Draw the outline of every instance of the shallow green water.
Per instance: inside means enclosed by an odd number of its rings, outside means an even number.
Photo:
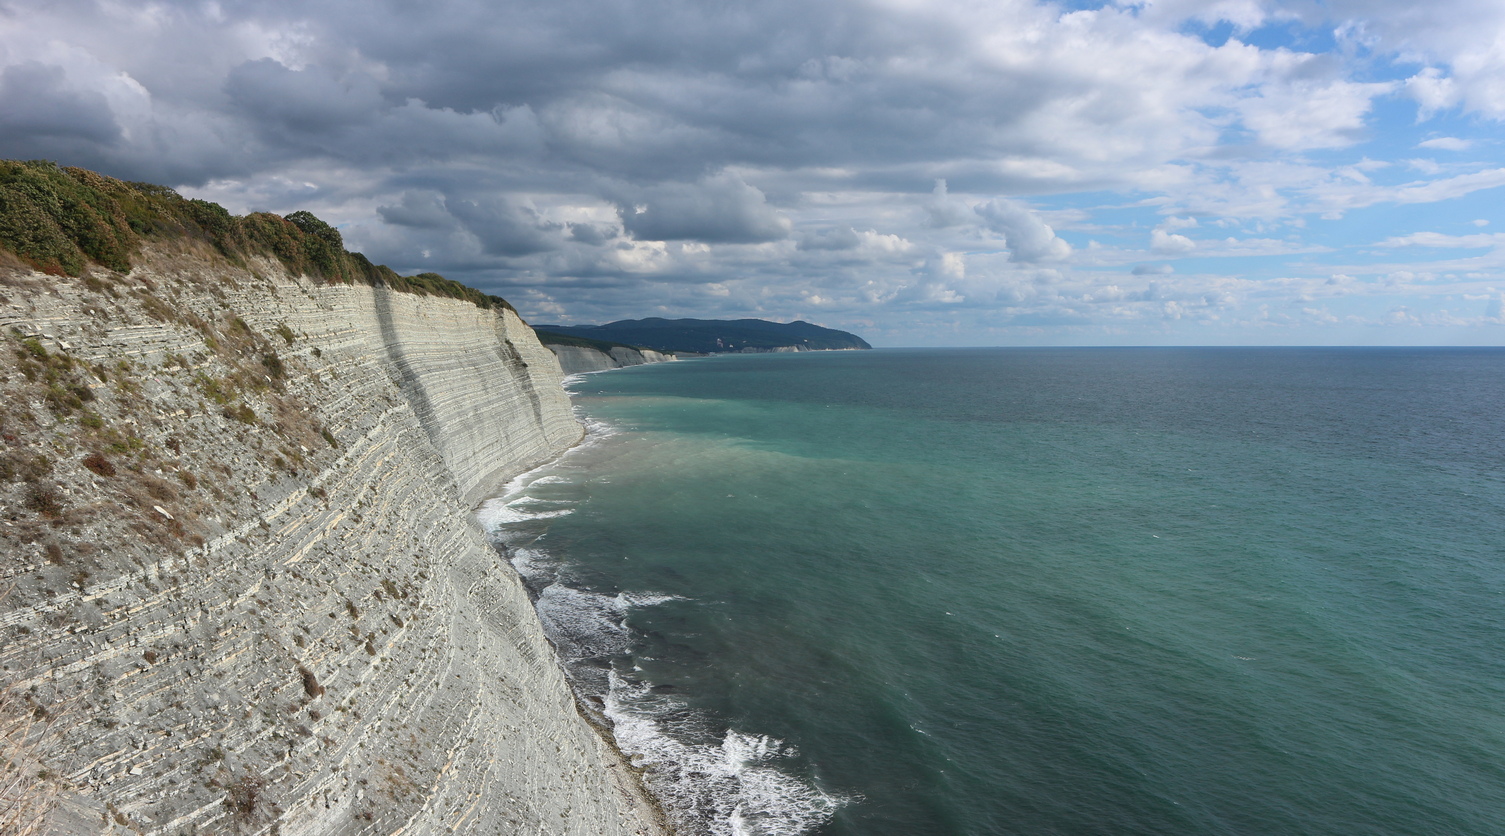
[[[546,623],[581,690],[600,695],[625,748],[649,765],[674,810],[698,832],[876,834],[1494,834],[1505,818],[1505,351],[1446,350],[992,350],[853,352],[725,357],[625,370],[576,379],[576,403],[597,428],[590,444],[527,478],[484,512],[533,588]]]

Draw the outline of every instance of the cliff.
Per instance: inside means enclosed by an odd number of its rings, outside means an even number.
[[[228,259],[214,242],[145,238],[133,246],[129,273],[86,264],[46,275],[14,262],[0,269],[0,372],[7,397],[0,415],[0,591],[0,719],[32,721],[30,736],[0,741],[34,778],[22,791],[57,793],[58,802],[39,832],[333,834],[522,833],[617,834],[658,832],[629,768],[581,718],[519,580],[470,517],[471,507],[509,477],[558,453],[579,439],[555,359],[510,308],[397,290],[384,283],[314,281],[278,257],[252,252]]]
[[[565,375],[592,372],[638,365],[676,360],[675,355],[647,349],[639,349],[626,346],[613,346],[602,348],[588,346],[555,344],[551,343],[546,346],[556,355],[562,371]]]

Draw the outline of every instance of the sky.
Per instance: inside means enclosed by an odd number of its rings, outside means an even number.
[[[234,212],[308,210],[341,229],[348,247],[407,274],[432,270],[507,298],[533,323],[597,323],[644,316],[802,320],[856,332],[876,345],[1505,345],[1505,279],[1505,4],[1497,0],[1136,0],[1048,3],[1025,0],[574,0],[353,0],[162,2],[0,0],[0,158],[50,159],[216,201]]]

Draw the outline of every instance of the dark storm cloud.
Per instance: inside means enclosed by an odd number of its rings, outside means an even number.
[[[642,190],[633,202],[617,205],[623,228],[640,239],[669,241],[690,240],[708,243],[758,243],[780,240],[789,236],[790,222],[767,203],[763,193],[736,177],[720,176],[692,184],[671,183]]]
[[[481,242],[484,252],[498,256],[523,256],[555,249],[559,246],[561,224],[549,222],[540,217],[535,209],[506,198],[491,197],[472,200],[454,200],[446,202],[446,208],[463,226]]]
[[[592,246],[599,246],[618,237],[618,229],[604,224],[580,223],[572,223],[568,225],[571,240]]]
[[[967,34],[918,10],[873,10],[860,3],[721,5],[686,1],[491,4],[453,0],[446,2],[309,3],[291,13],[285,4],[246,2],[164,4],[153,14],[126,15],[121,36],[145,39],[134,52],[96,47],[147,87],[156,108],[181,107],[230,120],[215,130],[175,140],[216,143],[224,159],[225,174],[241,174],[244,151],[224,135],[237,127],[258,137],[255,157],[267,168],[314,153],[361,165],[479,154],[501,160],[529,145],[543,170],[579,170],[630,182],[690,181],[734,163],[788,167],[861,162],[883,166],[988,158],[1005,146],[1018,150],[1022,138],[999,128],[1082,86],[1035,70],[1006,70],[957,65]],[[76,18],[107,18],[120,8],[74,4]]]
[[[401,201],[395,205],[381,205],[377,207],[377,214],[388,224],[419,229],[442,229],[454,226],[454,218],[444,205],[443,196],[435,192],[404,191],[401,195]]]
[[[817,250],[838,251],[854,249],[860,245],[861,239],[851,227],[837,227],[828,229],[812,231],[802,234],[798,245],[800,250]]]
[[[63,68],[30,61],[0,69],[0,144],[39,147],[44,143],[111,145],[120,138],[121,131],[105,97],[97,91],[72,89],[68,84]]]
[[[363,73],[352,73],[340,78],[320,67],[293,70],[272,59],[265,58],[242,63],[230,71],[224,86],[232,106],[255,124],[265,127],[278,127],[293,133],[324,133],[371,120],[384,104],[375,81]]]

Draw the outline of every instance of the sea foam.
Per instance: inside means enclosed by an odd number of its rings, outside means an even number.
[[[611,594],[578,588],[567,583],[567,562],[539,546],[535,523],[572,514],[569,503],[529,495],[530,487],[573,482],[568,457],[514,478],[500,496],[482,504],[475,516],[535,594],[535,608],[573,686],[586,703],[599,707],[611,724],[617,745],[646,775],[649,786],[682,832],[732,836],[791,836],[810,832],[855,798],[831,795],[780,767],[799,755],[795,748],[774,737],[725,728],[676,699],[655,692],[652,683],[626,678],[613,668],[612,661],[625,662],[636,639],[628,622],[629,611],[686,599],[651,591],[622,591]],[[588,420],[585,447],[596,445],[619,432],[607,424]]]
[[[798,751],[777,738],[726,729],[719,743],[691,743],[670,732],[668,726],[686,727],[710,725],[704,717],[687,710],[682,702],[655,692],[649,683],[635,683],[612,671],[604,712],[612,720],[618,745],[645,774],[652,791],[661,799],[677,826],[685,832],[732,836],[794,836],[806,833],[830,819],[837,809],[855,800],[829,794],[775,766],[780,762],[797,757]]]

